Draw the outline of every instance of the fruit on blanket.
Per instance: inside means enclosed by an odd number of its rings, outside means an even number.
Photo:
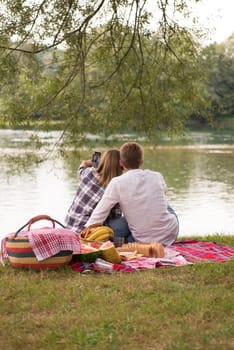
[[[121,262],[121,258],[118,252],[114,246],[112,242],[108,241],[104,243],[103,243],[100,249],[101,249],[101,257],[105,260],[109,262],[114,263],[120,264]]]
[[[90,263],[95,262],[95,260],[99,257],[101,257],[101,251],[92,251],[94,252],[81,253],[77,254],[73,254],[72,258],[72,262],[78,262],[80,261]]]
[[[110,227],[106,226],[98,226],[100,227],[91,228],[83,233],[83,230],[81,233],[81,238],[83,238],[89,241],[96,241],[94,240],[101,241],[106,241],[113,237],[114,236],[114,232]]]
[[[78,262],[80,261],[90,263],[94,262],[97,258],[101,256],[101,251],[97,248],[90,245],[81,243],[81,252],[74,252],[73,251],[72,262]]]
[[[87,253],[94,252],[98,251],[98,248],[91,246],[90,245],[81,243],[81,253]]]
[[[93,230],[95,228],[102,226],[102,224],[98,223],[96,224],[94,224],[84,228],[80,233],[80,237],[83,239],[85,239]]]
[[[101,258],[111,263],[121,263],[121,258],[118,252],[111,241],[106,241],[108,242],[103,242],[99,248],[96,248],[86,244],[81,243],[81,253],[75,253],[74,252],[72,261],[75,262],[79,261],[86,262],[94,262],[97,258]]]
[[[92,238],[90,239],[102,241],[106,241],[109,240],[110,236],[111,237],[109,233],[107,232],[108,233],[104,233],[98,236],[97,237],[96,239],[96,235],[94,239]]]

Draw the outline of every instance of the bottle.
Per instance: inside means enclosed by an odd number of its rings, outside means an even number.
[[[104,260],[100,258],[97,258],[95,262],[95,266],[96,266],[99,272],[111,273],[114,272],[113,266],[115,265],[111,263]]]

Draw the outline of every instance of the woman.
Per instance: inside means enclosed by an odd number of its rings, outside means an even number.
[[[119,162],[120,158],[119,150],[115,149],[110,149],[104,153],[96,170],[91,160],[82,161],[78,170],[80,181],[75,197],[66,215],[65,222],[66,227],[74,231],[79,234],[83,230],[85,225],[92,213],[94,209],[102,197],[107,186],[112,178],[122,174],[122,169]],[[119,206],[115,206],[112,210],[108,219],[120,217],[121,213]]]

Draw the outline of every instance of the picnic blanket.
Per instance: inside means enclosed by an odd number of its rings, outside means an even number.
[[[145,257],[144,256],[134,259],[128,261],[124,261],[120,264],[112,264],[112,272],[131,272],[149,269],[154,269],[160,267],[172,267],[185,265],[192,264],[192,263],[188,261],[173,248],[165,248],[165,257],[161,258]],[[82,273],[90,272],[91,271],[100,272],[98,267],[95,263],[89,263],[77,262],[75,263],[71,263],[71,268],[75,271]]]
[[[197,262],[222,262],[234,259],[234,248],[226,246],[221,246],[213,242],[205,242],[191,239],[187,239],[189,240],[178,241],[173,244],[172,247],[188,261],[196,263]]]
[[[198,263],[217,262],[223,262],[234,259],[234,248],[226,246],[221,246],[213,242],[205,242],[192,239],[180,241],[175,242],[171,247],[165,248],[165,258],[151,258],[141,257],[137,259],[122,262],[122,264],[113,264],[112,268],[113,272],[131,272],[150,269],[166,267],[175,267]],[[75,271],[82,273],[91,272],[89,271],[100,272],[95,264],[96,263],[87,263],[77,262],[75,263],[71,263],[71,268]]]

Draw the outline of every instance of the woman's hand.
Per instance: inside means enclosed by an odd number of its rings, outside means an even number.
[[[80,165],[80,167],[92,167],[93,165],[92,161],[90,160],[83,160]]]

